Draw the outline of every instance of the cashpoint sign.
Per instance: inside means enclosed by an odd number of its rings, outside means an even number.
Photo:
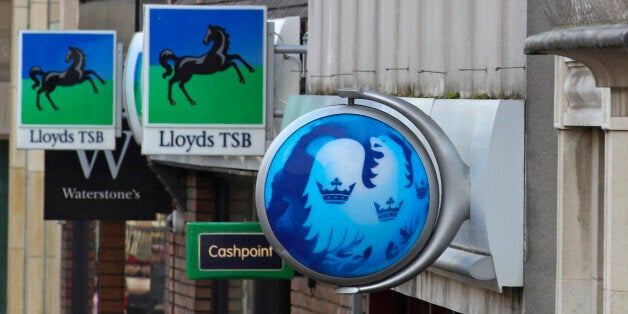
[[[189,279],[289,279],[294,276],[293,271],[273,249],[262,232],[259,223],[241,222],[228,223],[208,222],[188,223],[187,252],[187,275]]]

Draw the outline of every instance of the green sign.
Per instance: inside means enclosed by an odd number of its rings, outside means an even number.
[[[294,272],[271,247],[262,231],[259,223],[247,222],[232,222],[228,223],[205,222],[201,223],[188,223],[187,246],[187,275],[189,279],[289,279],[294,276]]]

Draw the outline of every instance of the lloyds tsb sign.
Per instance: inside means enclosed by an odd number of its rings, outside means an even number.
[[[311,111],[292,122],[279,134],[268,150],[261,164],[256,187],[256,204],[261,227],[276,252],[296,270],[311,278],[340,286],[338,293],[368,292],[394,287],[414,277],[433,263],[453,239],[463,221],[468,218],[469,198],[468,170],[449,139],[432,119],[417,108],[398,98],[378,93],[358,90],[339,90],[339,96],[348,98],[347,104],[335,105]],[[360,99],[376,102],[378,106],[359,105]]]
[[[143,76],[142,100],[143,124],[142,153],[148,154],[203,155],[262,155],[265,148],[266,117],[266,8],[259,6],[191,6],[147,5],[145,9]]]
[[[20,31],[19,42],[20,58],[19,67],[16,145],[19,149],[65,150],[70,149],[106,149],[111,150],[115,148],[116,108],[116,49],[116,35],[114,31]]]

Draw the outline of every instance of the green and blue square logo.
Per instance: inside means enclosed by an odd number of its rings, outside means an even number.
[[[168,6],[151,8],[148,18],[148,57],[148,120],[149,124],[169,123],[192,124],[263,124],[265,44],[265,10],[260,8],[252,9],[196,7],[186,8]]]
[[[255,142],[264,140],[265,114],[266,90],[266,8],[259,6],[183,6],[147,5],[145,11],[145,21],[143,74],[145,78],[142,98],[144,134],[143,153],[186,154],[208,155],[217,154],[250,155],[252,147],[263,145]],[[202,141],[192,143],[185,138],[203,137]]]
[[[46,32],[23,32],[22,36],[21,69],[20,73],[22,86],[21,93],[22,106],[21,111],[21,124],[80,125],[113,125],[114,117],[114,62],[115,58],[114,33],[90,33],[72,32],[68,33]]]
[[[115,95],[116,91],[115,72],[115,31],[71,31],[67,32],[47,31],[21,31],[19,45],[20,52],[18,94],[19,92],[18,118],[18,148],[51,149],[103,149],[115,147]],[[108,138],[113,131],[113,138]]]

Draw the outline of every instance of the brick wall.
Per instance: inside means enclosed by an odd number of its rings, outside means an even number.
[[[166,235],[167,239],[167,250],[166,265],[167,269],[165,301],[166,313],[243,313],[243,301],[245,297],[242,280],[188,280],[186,276],[186,234],[168,231]],[[177,179],[179,186],[185,189],[187,198],[183,212],[186,222],[233,221],[254,221],[255,211],[254,199],[255,177],[235,176],[199,171],[188,171],[186,175]],[[227,297],[219,304],[214,302],[219,296],[212,293],[218,293]]]
[[[353,295],[342,295],[334,293],[337,287],[323,283],[310,281],[305,277],[295,277],[291,283],[291,313],[296,314],[323,313],[350,314],[353,300]]]
[[[99,301],[98,305],[99,313],[124,313],[125,272],[125,236],[126,226],[124,221],[102,221],[100,224],[100,234],[99,261],[98,266],[99,280],[98,285]]]
[[[67,221],[62,227],[62,235],[61,270],[60,274],[61,278],[61,300],[60,304],[62,313],[72,313],[73,287],[72,274],[72,270],[74,266],[74,255],[73,251],[75,235],[73,221]],[[96,222],[88,222],[88,250],[87,254],[88,262],[87,266],[88,272],[88,283],[86,301],[88,310],[91,311],[93,304],[93,293],[95,286],[95,275],[96,271],[95,256],[95,235]]]
[[[230,220],[235,222],[238,221],[254,221],[256,216],[255,211],[255,182],[254,178],[243,177],[238,180],[234,179],[229,181],[229,190],[230,206],[229,210],[230,214]]]
[[[174,233],[169,229],[166,233],[167,242],[166,275],[166,290],[165,297],[166,313],[211,313],[211,281],[205,280],[188,280],[186,276],[186,233]],[[213,182],[209,178],[199,177],[195,171],[190,171],[187,176],[179,178],[178,184],[185,188],[187,196],[186,208],[183,212],[186,221],[190,222],[200,220],[213,220],[214,208]]]
[[[186,234],[168,231],[166,235],[167,239],[166,276],[166,290],[165,297],[166,313],[242,313],[246,290],[242,280],[215,281],[211,280],[188,280],[186,276]],[[185,175],[177,179],[179,186],[185,189],[187,198],[183,212],[186,222],[217,221],[255,221],[255,177],[229,176],[199,171],[188,171]],[[337,295],[333,286],[321,283],[317,283],[311,287],[308,284],[308,278],[298,277],[291,282],[291,313],[351,313],[353,298],[347,295]],[[223,292],[228,295],[226,304],[214,304],[212,298],[217,286],[222,286]]]

